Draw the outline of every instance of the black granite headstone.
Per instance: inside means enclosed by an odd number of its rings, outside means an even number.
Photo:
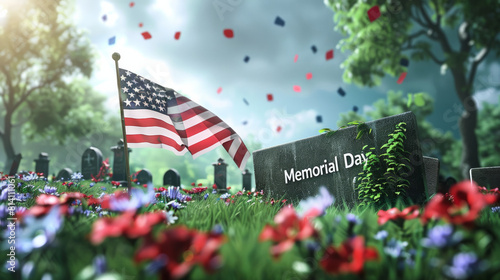
[[[72,173],[73,175],[73,171],[69,168],[65,168],[61,170],[60,170],[56,177],[56,180],[60,181],[64,181],[72,179],[71,178]]]
[[[428,156],[423,156],[423,160],[425,171],[427,186],[428,195],[430,196],[436,193],[438,188],[439,176],[440,163],[438,159],[437,158],[427,157]]]
[[[35,162],[35,172],[38,173],[42,173],[44,177],[48,177],[49,167],[49,161],[50,161],[47,153],[42,152],[42,153],[39,154],[39,158],[34,160]]]
[[[242,174],[242,188],[245,190],[251,191],[252,189],[251,181],[252,179],[252,173],[250,173],[248,169],[245,169],[243,173]]]
[[[180,176],[177,170],[173,169],[170,169],[166,171],[163,177],[163,185],[166,186],[176,186],[176,187],[181,185],[180,182]]]
[[[470,175],[471,181],[474,181],[478,185],[489,189],[500,188],[500,166],[494,166],[496,167],[492,167],[470,168]]]
[[[113,165],[112,174],[113,172],[112,180],[115,181],[122,183],[122,185],[126,184],[127,180],[126,169],[126,163],[124,149],[124,144],[123,139],[120,139],[120,141],[118,141],[117,146],[110,147],[112,148],[110,149],[114,152]],[[131,149],[128,149],[129,154],[131,151]]]
[[[103,159],[102,153],[99,149],[94,147],[89,147],[91,148],[86,149],[83,154],[82,157],[82,171],[83,179],[88,180],[92,179],[92,176],[96,176],[99,172],[102,165]]]
[[[345,201],[349,206],[354,204],[359,200],[353,184],[355,179],[363,169],[364,159],[363,146],[375,147],[376,154],[380,154],[380,147],[389,141],[388,135],[394,132],[396,125],[401,122],[406,122],[406,139],[404,143],[404,150],[409,152],[410,165],[411,169],[405,178],[410,182],[410,186],[406,193],[415,203],[422,202],[427,196],[424,166],[420,145],[418,141],[416,118],[411,111],[401,114],[365,123],[373,131],[370,133],[366,132],[360,139],[356,140],[357,132],[356,126],[340,129],[332,135],[320,135],[281,145],[260,150],[253,152],[254,169],[256,190],[263,190],[269,196],[274,198],[303,199],[317,194],[321,186],[325,186],[338,201]]]
[[[137,183],[141,185],[145,184],[152,183],[152,176],[151,172],[146,169],[143,169],[139,171],[136,176],[137,182]]]
[[[214,167],[214,183],[217,187],[217,190],[226,190],[227,188],[227,165],[222,158],[219,158],[217,162],[212,164]]]
[[[15,155],[11,163],[11,167],[9,171],[9,176],[13,176],[17,174],[22,156],[21,154],[16,154],[18,155]]]

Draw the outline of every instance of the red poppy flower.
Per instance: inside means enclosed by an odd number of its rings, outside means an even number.
[[[352,273],[359,275],[363,273],[363,267],[366,260],[378,260],[378,252],[373,248],[368,248],[364,246],[364,238],[361,236],[356,236],[345,241],[337,248],[331,246],[327,247],[323,256],[320,261],[320,265],[326,272],[331,274]]]
[[[198,187],[202,186],[203,184],[202,183],[198,183]]]
[[[130,199],[130,197],[127,191],[115,191],[113,195],[117,200],[126,199],[126,200]],[[102,201],[101,205],[102,209],[110,209],[110,204],[111,196],[109,195],[104,195],[101,200]]]
[[[276,226],[266,225],[259,236],[260,241],[270,240],[277,245],[271,246],[271,254],[276,258],[293,247],[296,241],[303,240],[312,237],[316,238],[319,237],[318,233],[310,223],[308,217],[299,218],[293,207],[285,207],[278,212],[274,219]]]
[[[450,188],[450,198],[438,193],[431,200],[426,206],[422,218],[422,222],[425,223],[429,220],[435,218],[443,218],[453,224],[461,224],[467,227],[472,227],[481,210],[487,205],[495,203],[497,200],[497,196],[493,194],[482,194],[479,190],[476,184],[469,181],[463,181],[456,184]]]
[[[229,186],[228,185],[227,190],[230,190],[232,188]]]
[[[384,210],[379,210],[378,215],[378,224],[381,225],[385,224],[386,222],[390,220],[394,220],[395,222],[399,222],[403,220],[409,220],[418,217],[419,213],[419,207],[418,205],[414,205],[406,208],[401,211],[400,210],[396,208],[392,208],[386,211]]]
[[[215,189],[217,189],[217,185],[215,184],[213,184],[212,188]]]
[[[135,261],[140,262],[144,260],[152,260],[157,258],[161,253],[167,256],[164,268],[161,273],[161,279],[178,279],[183,277],[190,271],[192,266],[199,263],[207,272],[213,272],[220,264],[220,257],[217,253],[218,249],[225,240],[223,235],[212,233],[204,233],[181,226],[161,232],[156,241],[149,236],[145,238],[145,241],[140,249],[135,253]]]
[[[134,239],[139,237],[148,235],[151,231],[153,226],[166,220],[166,215],[162,212],[155,212],[136,215],[134,211],[127,211],[116,217],[106,217],[98,219],[93,225],[93,228],[90,237],[91,242],[94,244],[100,244],[107,236],[115,237],[123,235],[129,238]]]
[[[192,181],[191,186],[195,186],[195,182],[193,182]]]

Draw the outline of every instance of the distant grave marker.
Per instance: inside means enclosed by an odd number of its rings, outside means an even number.
[[[218,190],[226,190],[227,188],[227,165],[222,158],[219,158],[217,162],[212,164],[214,167],[214,184],[216,185]]]
[[[126,169],[126,163],[124,149],[124,144],[123,139],[120,139],[120,141],[118,141],[117,146],[116,146],[111,147],[111,149],[114,153],[113,165],[112,174],[113,172],[112,179],[113,181],[117,181],[123,184],[122,185],[122,186],[126,186],[127,182]],[[129,154],[131,151],[131,149],[128,149]]]
[[[146,169],[141,169],[136,176],[137,182],[138,184],[142,185],[150,183],[152,183],[152,176],[151,172]]]
[[[494,166],[496,167],[491,167],[471,168],[470,171],[470,175],[471,181],[477,182],[475,183],[480,186],[490,188],[488,189],[500,188],[500,166]]]
[[[173,169],[170,169],[166,171],[163,177],[163,185],[166,186],[176,186],[176,187],[181,185],[179,172],[177,170]]]
[[[47,153],[42,152],[42,153],[39,154],[39,158],[34,160],[35,162],[35,172],[38,173],[43,173],[44,178],[45,177],[48,177],[49,167],[49,161],[50,161],[49,157]]]
[[[317,194],[321,186],[325,186],[338,201],[344,200],[347,204],[352,205],[358,202],[358,195],[354,188],[355,179],[362,172],[365,159],[362,149],[364,145],[376,148],[376,153],[380,155],[380,147],[389,141],[388,135],[394,132],[396,125],[401,122],[406,122],[406,139],[404,143],[404,149],[410,153],[408,156],[411,169],[405,179],[409,180],[410,186],[406,193],[415,203],[421,202],[427,197],[424,165],[417,133],[417,122],[412,111],[401,114],[365,123],[371,129],[372,133],[367,132],[357,141],[357,126],[340,129],[332,135],[320,135],[281,145],[263,149],[253,152],[254,168],[256,190],[262,190],[273,198],[303,199]]]
[[[60,170],[56,177],[56,180],[61,181],[70,180],[73,173],[73,171],[69,168],[65,168],[61,170]]]
[[[86,149],[83,154],[82,157],[82,164],[81,162],[82,170],[81,174],[82,172],[83,179],[88,180],[92,179],[92,176],[96,176],[99,172],[102,165],[103,159],[102,153],[99,149],[94,147],[89,147],[91,148]]]
[[[252,189],[252,173],[250,173],[248,169],[245,169],[243,173],[242,174],[242,187],[244,190],[251,191]]]

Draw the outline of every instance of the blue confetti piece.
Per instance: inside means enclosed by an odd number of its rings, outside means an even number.
[[[114,36],[108,39],[108,45],[114,45],[116,40],[116,36]]]
[[[316,53],[317,51],[317,49],[315,45],[314,45],[310,47],[312,48],[310,49],[314,52],[312,53]]]
[[[338,91],[337,91],[339,95],[344,96],[346,95],[345,91],[340,87],[339,87]]]
[[[400,65],[407,67],[409,66],[409,60],[404,58],[403,57],[400,61]]]
[[[316,117],[316,122],[318,123],[322,123],[322,117],[323,116],[319,115],[317,116]]]
[[[358,107],[357,106],[353,106],[353,111],[356,112],[358,111]]]
[[[249,56],[245,56],[244,61],[245,63],[249,63],[248,62],[250,58]]]
[[[243,99],[244,103],[247,105],[249,105],[248,101],[244,98]]]
[[[107,20],[107,16],[105,13],[102,17],[102,20],[105,21]]]
[[[246,125],[248,122],[247,121],[243,121],[243,125]]]
[[[285,21],[278,16],[277,16],[274,23],[279,26],[283,26],[282,27],[285,25]]]

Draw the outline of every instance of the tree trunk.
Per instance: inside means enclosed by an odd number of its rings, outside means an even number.
[[[451,70],[454,79],[455,89],[460,101],[464,108],[464,111],[459,120],[459,127],[462,140],[461,172],[463,179],[470,179],[470,175],[469,172],[470,168],[480,167],[478,148],[478,143],[476,134],[477,118],[478,113],[476,103],[472,96],[472,84],[467,84],[467,81],[464,68],[458,67]]]
[[[12,135],[12,111],[7,108],[5,117],[4,122],[4,130],[2,135],[1,136],[4,149],[6,155],[6,159],[4,169],[4,174],[8,174],[10,170],[12,162],[13,162],[15,155],[14,149],[11,137]]]

